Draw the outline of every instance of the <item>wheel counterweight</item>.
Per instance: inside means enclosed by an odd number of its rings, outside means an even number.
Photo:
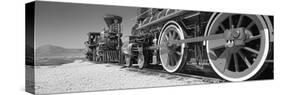
[[[218,34],[224,34],[225,38],[214,40],[209,40],[206,42],[206,46],[208,58],[211,65],[215,72],[221,77],[229,81],[242,81],[247,80],[251,78],[260,72],[264,66],[264,62],[267,56],[269,48],[269,34],[268,29],[265,22],[261,16],[253,15],[226,14],[222,13],[217,16],[211,24],[207,36]]]

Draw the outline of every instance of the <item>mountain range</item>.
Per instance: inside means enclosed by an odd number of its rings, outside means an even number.
[[[36,50],[36,56],[39,57],[63,57],[78,56],[82,56],[84,55],[83,50],[84,49],[71,49],[58,46],[52,45],[44,45],[42,46],[41,46],[37,48],[36,48],[35,52]]]

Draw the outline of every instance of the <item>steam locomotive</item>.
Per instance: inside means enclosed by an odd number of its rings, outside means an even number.
[[[174,9],[143,8],[142,8],[138,8],[137,21],[134,27],[132,27],[131,36],[129,36],[129,43],[128,45],[113,50],[119,54],[119,60],[123,60],[125,65],[130,66],[135,65],[142,69],[153,65],[161,65],[166,72],[173,73],[183,71],[184,66],[192,64],[200,66],[205,63],[210,65],[216,74],[222,78],[229,81],[242,81],[254,78],[259,75],[268,67],[273,66],[273,33],[274,29],[273,20],[273,16],[267,15],[240,14],[236,13],[207,12],[203,11],[190,11]],[[120,47],[120,40],[117,42]],[[120,39],[119,35],[116,39]],[[97,46],[100,48],[101,44]],[[100,51],[104,51],[102,48]]]

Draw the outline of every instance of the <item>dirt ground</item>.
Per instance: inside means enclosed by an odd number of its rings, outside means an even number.
[[[72,92],[90,91],[113,90],[119,89],[138,88],[154,87],[167,86],[188,85],[197,84],[205,84],[209,83],[196,78],[186,77],[180,76],[163,73],[141,70],[129,68],[121,68],[121,66],[112,64],[97,64],[85,61],[80,60],[76,60],[75,62],[69,64],[65,64],[60,66],[39,66],[35,67],[35,94],[61,93]]]

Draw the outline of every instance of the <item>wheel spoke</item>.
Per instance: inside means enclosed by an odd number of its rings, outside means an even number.
[[[176,36],[176,32],[172,32],[172,38],[175,39],[177,38],[175,38]]]
[[[227,58],[226,61],[223,71],[224,73],[226,68],[227,70],[229,67],[230,62],[232,58],[232,54],[228,54],[226,58]]]
[[[180,36],[175,32],[175,39],[180,40]]]
[[[242,48],[253,53],[258,54],[259,54],[259,51],[256,50],[249,47],[244,47]]]
[[[223,24],[220,24],[219,28],[220,26],[224,32],[226,30]]]
[[[173,38],[173,36],[172,31],[169,31],[169,40],[172,40]]]
[[[174,62],[173,66],[175,66],[177,63],[177,58],[175,54],[172,54],[173,62]]]
[[[248,29],[250,28],[255,24],[252,20],[252,22],[246,26],[246,29],[250,30]]]
[[[250,62],[249,61],[241,51],[238,51],[238,53],[243,60],[246,64],[248,68],[251,66]]]
[[[238,72],[239,72],[239,68],[238,59],[236,54],[232,54],[234,55],[234,59],[235,71]]]
[[[171,65],[171,58],[168,53],[167,59],[167,63],[165,64],[170,65]]]
[[[169,41],[170,40],[168,36],[169,35],[165,35],[166,40]]]
[[[240,27],[244,16],[242,15],[240,15],[238,22],[236,27]]]
[[[230,16],[228,17],[229,21],[229,28],[232,28],[233,24],[232,20],[232,16]]]
[[[250,36],[250,38],[246,40],[245,39],[245,43],[247,43],[254,40],[258,39],[262,37],[262,35],[257,35],[255,36]]]
[[[229,66],[229,65],[231,58],[231,54],[229,53],[229,49],[226,49],[222,52],[224,53],[221,53],[219,57],[213,60],[216,66],[220,71],[224,72],[226,68],[227,69]]]
[[[173,55],[174,54],[169,53],[169,61],[170,59],[169,64],[172,66],[176,65],[175,64],[175,59]]]
[[[178,51],[173,51],[173,56],[178,60],[179,59],[181,54],[178,54]]]

